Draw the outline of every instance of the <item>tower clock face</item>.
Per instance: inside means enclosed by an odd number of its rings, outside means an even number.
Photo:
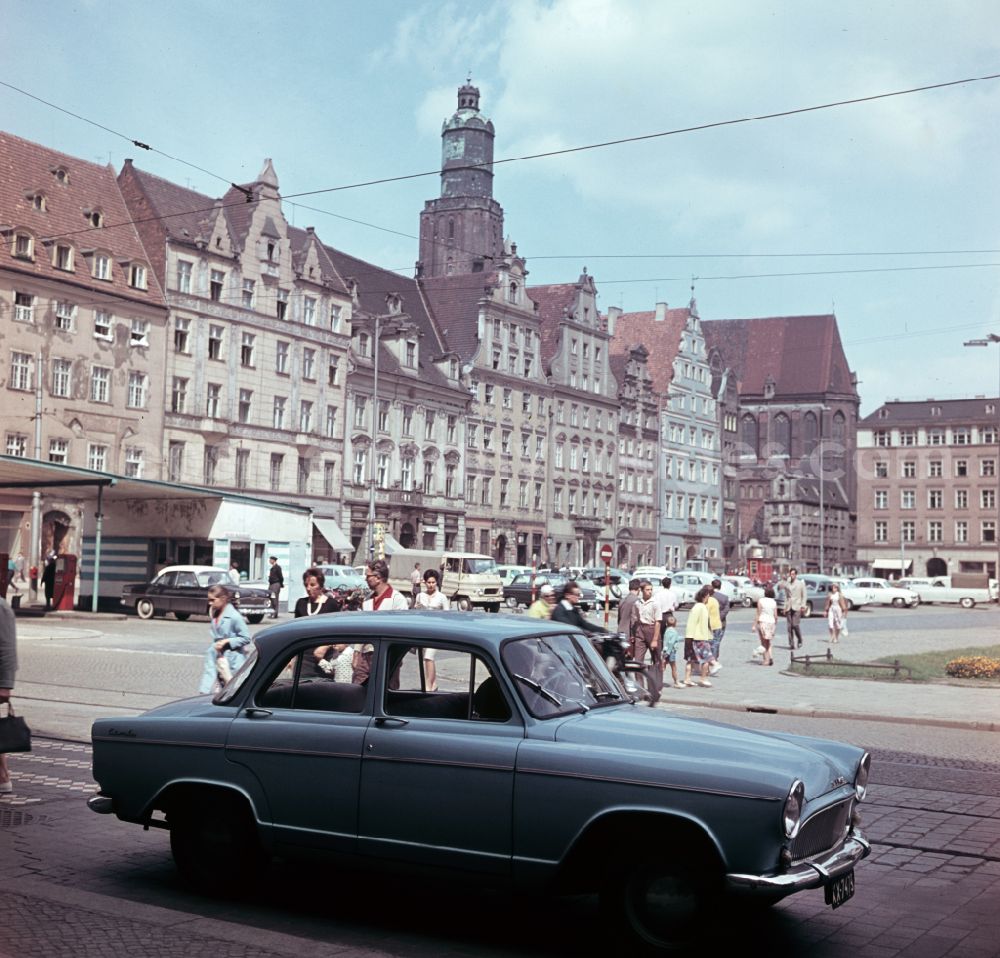
[[[464,136],[448,137],[443,145],[443,151],[445,160],[463,158],[464,152]]]

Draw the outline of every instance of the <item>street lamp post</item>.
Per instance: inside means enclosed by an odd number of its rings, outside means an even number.
[[[998,481],[998,486],[996,498],[996,504],[998,512],[994,533],[994,543],[997,548],[997,554],[994,578],[1000,579],[1000,463],[994,468]],[[992,344],[1000,344],[1000,335],[990,332],[986,337],[967,341],[962,344],[967,347],[987,347]],[[1000,363],[998,363],[998,401],[1000,401]],[[998,435],[998,452],[1000,452],[1000,435]],[[1000,426],[1000,416],[998,416],[998,426]],[[998,351],[998,360],[1000,360],[1000,351]]]
[[[369,479],[368,534],[368,553],[369,561],[375,561],[375,536],[376,466],[375,457],[378,433],[379,405],[379,353],[380,339],[383,329],[382,324],[389,316],[378,314],[374,315],[373,358],[372,429],[370,446]]]

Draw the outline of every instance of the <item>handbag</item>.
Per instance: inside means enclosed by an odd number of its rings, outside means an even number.
[[[840,636],[849,636],[849,632],[848,627],[846,620],[844,620],[840,630]]]
[[[23,718],[16,716],[12,705],[8,704],[8,714],[6,718],[0,718],[0,753],[26,752],[31,750],[31,734],[30,729]]]

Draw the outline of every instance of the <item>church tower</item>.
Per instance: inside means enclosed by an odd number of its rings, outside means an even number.
[[[442,126],[441,194],[439,198],[427,201],[421,215],[418,276],[430,277],[455,274],[491,271],[503,257],[503,209],[492,196],[494,129],[492,122],[479,112],[479,89],[468,82],[458,89],[458,109]]]

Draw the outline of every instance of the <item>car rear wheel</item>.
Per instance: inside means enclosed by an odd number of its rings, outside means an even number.
[[[460,611],[469,611],[472,607],[469,599],[463,596],[455,600],[457,607]]]
[[[845,599],[847,606],[848,611],[853,611],[856,607],[855,603],[849,599]]]
[[[187,621],[190,617],[190,613],[186,612],[175,612],[174,614],[176,619],[179,621]]]
[[[749,608],[753,606],[753,602],[752,598],[748,596],[744,596],[743,601],[742,599],[742,604],[744,608]]]
[[[974,598],[966,596],[960,599],[960,603],[959,603],[962,608],[969,609],[973,608],[976,604]]]
[[[136,612],[139,618],[146,620],[151,619],[155,613],[155,608],[153,602],[146,598],[141,598],[136,603]]]
[[[177,868],[184,883],[202,893],[225,897],[242,887],[260,871],[265,861],[254,819],[246,802],[236,795],[207,794],[190,796],[168,810],[171,852]]]
[[[892,605],[897,608],[902,608],[905,604],[905,599],[898,597],[892,599]]]
[[[690,945],[705,930],[704,925],[708,918],[713,891],[713,880],[710,872],[700,867],[697,862],[669,860],[664,857],[648,855],[619,870],[610,878],[601,895],[602,905],[621,939],[625,940],[627,947],[650,953],[678,950]]]
[[[812,616],[813,612],[813,605],[811,601],[808,601],[805,607],[805,611],[803,617],[808,618]]]

